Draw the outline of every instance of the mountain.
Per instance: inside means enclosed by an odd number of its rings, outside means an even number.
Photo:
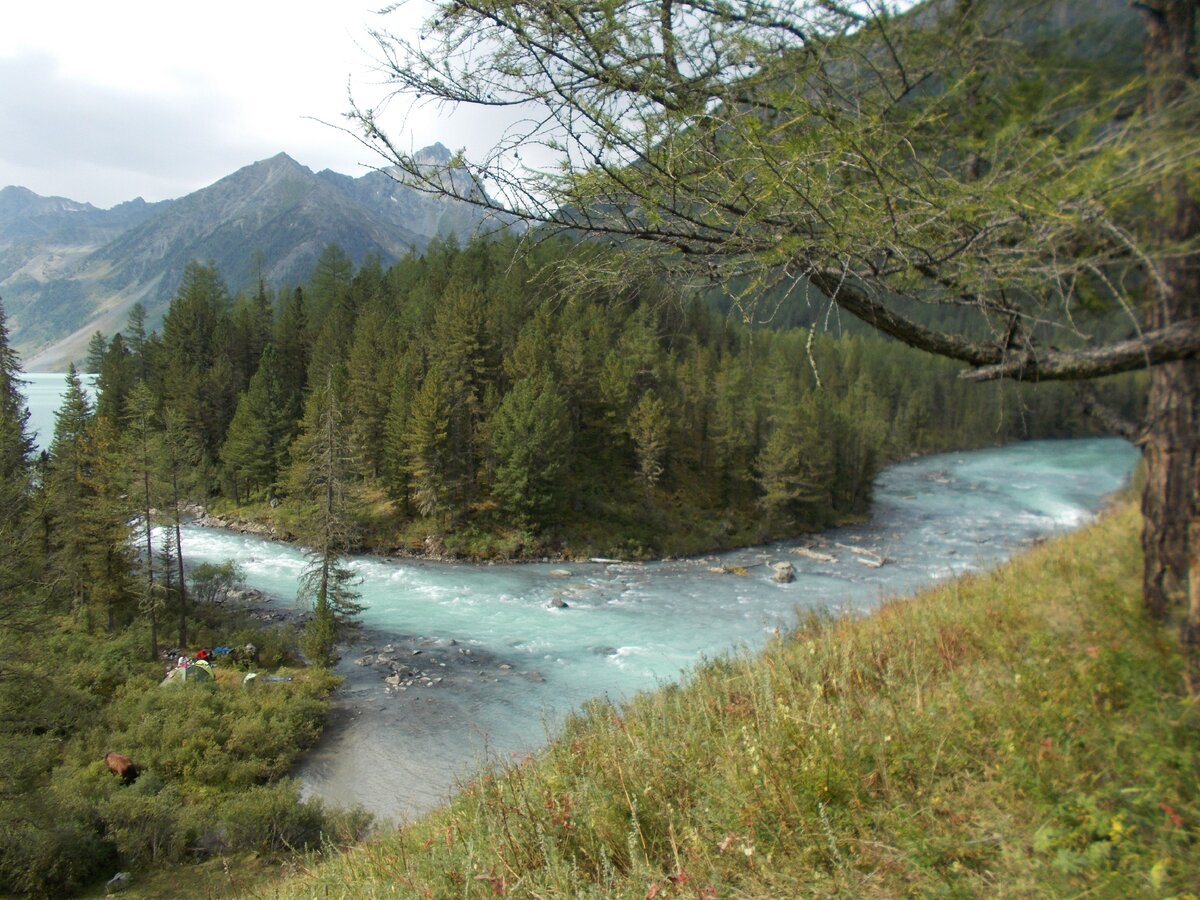
[[[130,306],[139,301],[147,308],[149,326],[158,326],[188,262],[194,259],[214,262],[232,292],[254,287],[260,273],[269,286],[278,288],[306,280],[324,247],[337,242],[357,264],[370,254],[377,254],[385,265],[413,251],[420,251],[438,235],[465,239],[485,225],[484,214],[470,204],[424,194],[403,185],[383,169],[356,178],[328,171],[316,173],[282,153],[244,167],[210,186],[178,199],[148,205],[141,198],[104,210],[63,198],[44,198],[20,186],[0,189],[0,296],[4,300],[13,343],[30,371],[58,370],[83,356],[89,336],[97,329],[109,335],[123,328]],[[449,161],[450,151],[438,143],[420,152],[432,164]]]

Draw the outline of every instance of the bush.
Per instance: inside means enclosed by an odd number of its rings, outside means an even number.
[[[360,809],[342,813],[326,810],[320,800],[313,798],[301,800],[299,782],[287,779],[270,785],[261,786],[233,795],[221,806],[218,816],[231,848],[256,850],[262,852],[318,850],[331,843],[343,844],[359,839],[370,826],[371,816]]]
[[[0,891],[6,895],[15,893],[51,897],[73,894],[82,886],[98,877],[115,863],[113,849],[103,841],[91,823],[63,816],[55,810],[41,810],[28,817],[21,815],[0,821]]]
[[[122,863],[133,866],[180,861],[194,842],[194,832],[188,826],[187,817],[182,815],[182,805],[179,790],[172,785],[155,794],[140,794],[128,790],[116,791],[98,806],[97,811],[103,823],[106,838],[113,844],[120,855]]]
[[[191,585],[192,596],[197,602],[211,604],[234,588],[242,584],[244,579],[244,570],[231,559],[218,564],[204,562],[193,566],[188,574]]]

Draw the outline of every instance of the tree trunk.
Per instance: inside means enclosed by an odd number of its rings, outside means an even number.
[[[1191,358],[1151,368],[1145,440],[1146,483],[1143,495],[1144,600],[1150,612],[1161,619],[1181,617],[1183,642],[1191,677],[1200,674],[1200,481],[1200,360]],[[1146,23],[1145,61],[1149,85],[1145,107],[1149,116],[1157,118],[1162,142],[1168,146],[1176,130],[1200,127],[1194,114],[1179,114],[1171,108],[1194,86],[1197,0],[1162,0],[1135,4],[1143,11]],[[1186,253],[1169,257],[1162,268],[1162,286],[1148,299],[1147,329],[1154,329],[1200,315],[1200,254]],[[1182,177],[1167,180],[1159,187],[1160,237],[1164,246],[1185,245],[1200,236],[1200,207]]]
[[[182,651],[187,645],[187,596],[181,538],[181,518],[177,479],[173,473],[172,481],[174,516],[174,527],[176,542],[175,551],[178,576],[179,610],[178,637],[178,646]]]
[[[152,660],[158,660],[158,650],[157,620],[155,606],[153,563],[151,505],[151,497],[149,477],[149,462],[145,456],[146,445],[143,439],[142,473],[144,498],[144,519],[146,531],[146,575],[147,581],[146,588],[147,592],[146,599],[150,616]]]

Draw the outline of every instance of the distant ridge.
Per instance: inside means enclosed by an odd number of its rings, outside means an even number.
[[[146,306],[149,326],[158,326],[189,260],[213,261],[232,292],[254,287],[260,271],[269,286],[279,288],[307,279],[324,247],[337,242],[356,263],[375,253],[387,264],[412,251],[421,251],[438,235],[467,239],[484,225],[484,213],[466,203],[427,195],[402,185],[385,170],[372,170],[357,178],[325,170],[316,174],[283,152],[244,167],[209,186],[178,199],[149,204],[139,197],[106,210],[65,198],[40,196],[18,185],[0,189],[0,293],[7,311],[12,341],[29,371],[57,371],[84,355],[88,338],[97,329],[109,335],[123,329],[129,308],[137,301]],[[419,152],[433,164],[445,164],[453,155],[440,142]],[[483,228],[505,227],[493,220]]]

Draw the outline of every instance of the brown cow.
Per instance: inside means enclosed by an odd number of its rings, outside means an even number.
[[[126,756],[113,752],[108,752],[103,759],[111,772],[121,777],[126,786],[131,784],[139,777],[139,772],[135,764]]]

